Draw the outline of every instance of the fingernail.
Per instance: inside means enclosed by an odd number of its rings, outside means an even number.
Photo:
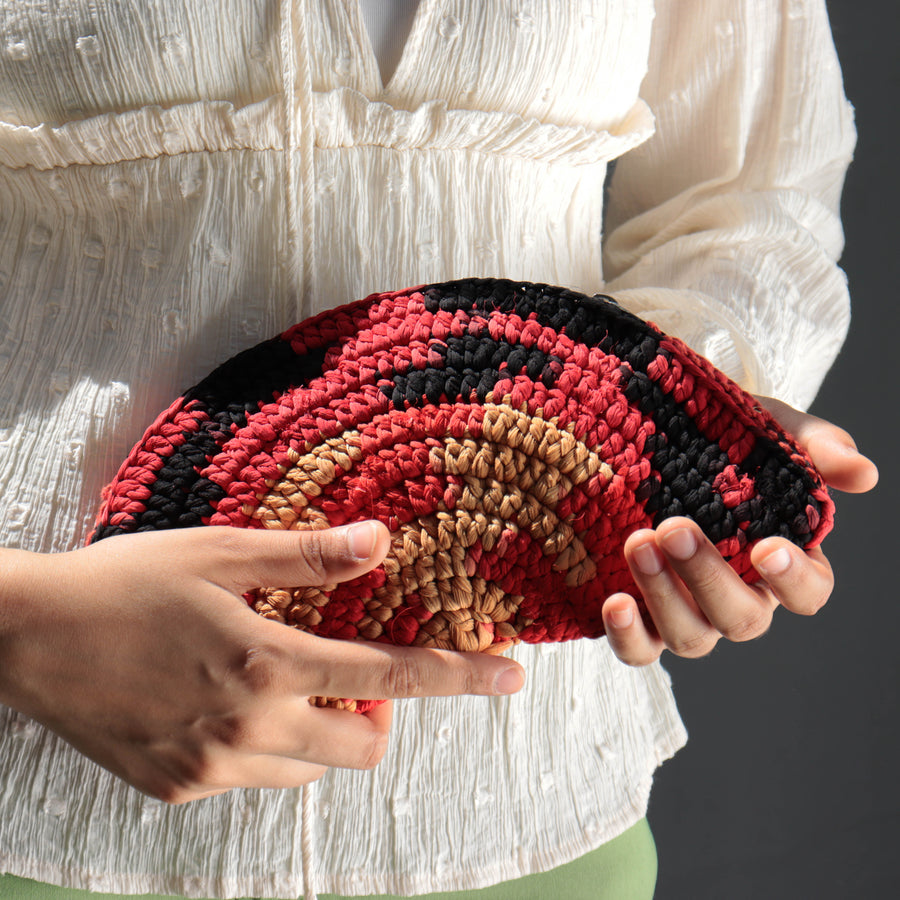
[[[787,549],[783,548],[782,547],[770,554],[761,561],[758,568],[764,576],[778,576],[784,573],[788,569],[791,564],[791,556]]]
[[[634,611],[630,606],[610,612],[610,618],[612,623],[616,628],[623,629],[630,627],[634,620]]]
[[[646,543],[637,547],[634,551],[633,555],[637,568],[644,574],[650,576],[657,575],[662,571],[663,565],[663,560],[655,545],[650,543]]]
[[[667,553],[676,559],[683,561],[690,559],[696,551],[697,547],[697,542],[693,533],[687,528],[678,528],[662,537],[663,546]]]
[[[520,690],[524,684],[524,675],[522,671],[519,667],[514,666],[504,669],[497,677],[494,684],[494,693],[499,694],[509,694],[514,693]]]
[[[347,530],[347,545],[350,552],[357,561],[364,561],[370,558],[375,548],[378,534],[377,526],[374,522],[368,521],[350,526]]]

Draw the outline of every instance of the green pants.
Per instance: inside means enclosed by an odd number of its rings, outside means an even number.
[[[645,818],[616,839],[572,862],[547,872],[528,876],[478,890],[423,895],[429,900],[557,900],[652,900],[656,880],[657,864],[655,844],[648,824]],[[5,900],[116,900],[117,895],[99,894],[51,886],[7,875],[0,877],[0,899]],[[172,900],[170,895],[139,895],[140,900]],[[319,900],[342,900],[335,895],[319,894]],[[378,895],[372,900],[400,900],[392,895]]]

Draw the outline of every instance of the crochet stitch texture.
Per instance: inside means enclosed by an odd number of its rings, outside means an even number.
[[[315,317],[227,361],[158,416],[108,487],[91,541],[128,532],[209,524],[257,528],[319,529],[375,517],[392,532],[391,551],[382,565],[359,579],[329,587],[265,586],[246,597],[263,616],[327,637],[496,653],[514,641],[543,642],[602,636],[601,603],[616,590],[639,595],[622,552],[628,534],[680,514],[695,520],[742,579],[758,578],[748,559],[753,542],[777,534],[806,549],[819,544],[833,524],[833,502],[809,458],[756,401],[696,353],[601,295],[589,297],[559,287],[494,279],[469,279],[375,295]],[[337,705],[364,711],[374,704],[343,699]]]

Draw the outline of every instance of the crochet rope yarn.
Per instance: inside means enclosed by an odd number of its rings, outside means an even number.
[[[818,544],[833,525],[833,502],[809,458],[754,399],[687,346],[601,296],[590,297],[549,285],[472,278],[376,295],[317,316],[229,360],[172,404],[149,428],[106,490],[92,541],[128,532],[209,524],[255,528],[320,529],[369,518],[384,521],[393,537],[385,562],[365,576],[333,587],[266,586],[246,596],[259,614],[326,637],[497,652],[516,641],[543,642],[602,636],[601,603],[615,591],[638,593],[622,554],[627,535],[678,514],[693,518],[739,575],[749,582],[758,577],[748,558],[753,542],[778,534],[807,549]],[[365,711],[372,701],[315,701]]]

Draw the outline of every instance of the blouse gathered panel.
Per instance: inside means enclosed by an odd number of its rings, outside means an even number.
[[[158,409],[224,359],[312,313],[377,291],[463,276],[504,276],[614,292],[630,307],[687,340],[749,389],[808,405],[843,338],[848,317],[837,203],[854,136],[822,0],[710,0],[703,4],[618,0],[482,2],[475,0],[421,0],[396,70],[384,86],[357,0],[161,0],[137,5],[107,0],[0,2],[0,546],[62,551],[83,543],[103,484]],[[653,772],[686,738],[661,666],[628,669],[599,640],[515,648],[530,677],[520,696],[442,698],[397,702],[390,751],[374,772],[334,770],[303,791],[236,791],[181,808],[141,796],[23,716],[0,707],[0,870],[71,887],[198,896],[411,893],[474,888],[561,865],[622,833],[645,814]],[[603,246],[603,183],[612,159],[617,161]]]

